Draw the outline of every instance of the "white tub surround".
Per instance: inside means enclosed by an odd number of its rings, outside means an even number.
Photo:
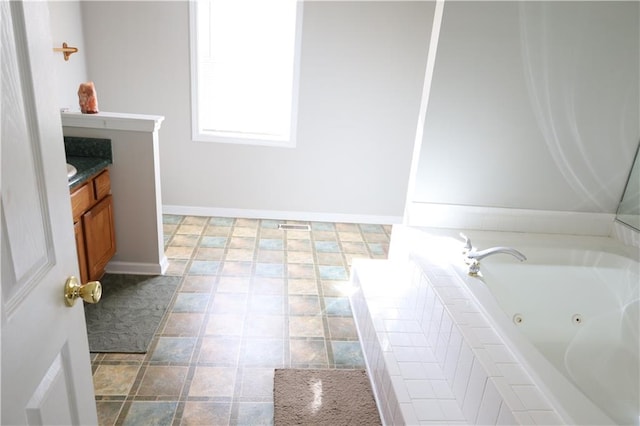
[[[394,226],[389,261],[354,261],[352,279],[354,286],[351,302],[369,373],[383,421],[388,424],[614,424],[612,420],[565,377],[520,333],[505,314],[497,311],[497,304],[488,290],[477,291],[483,284],[480,278],[467,276],[461,255],[462,241],[453,230],[423,230],[402,226]],[[611,250],[633,255],[635,248],[622,246],[612,238],[521,234],[496,232],[465,231],[478,249],[488,248],[490,238],[504,246],[571,247],[584,243],[603,250]]]
[[[640,249],[640,232],[637,230],[617,220],[613,224],[611,237],[616,239],[622,243],[626,245],[635,247]]]
[[[116,273],[149,274],[160,274],[165,272],[168,265],[164,250],[159,160],[159,138],[158,133],[164,116],[101,112],[97,114],[86,114],[65,111],[61,113],[64,136],[106,138],[112,140],[113,160],[111,167],[111,184],[113,197],[117,252],[106,268],[107,272]]]
[[[524,209],[444,204],[423,202],[410,202],[407,206],[405,223],[409,226],[460,229],[475,229],[487,231],[516,232],[605,236],[610,235],[615,217],[612,213],[598,213]]]

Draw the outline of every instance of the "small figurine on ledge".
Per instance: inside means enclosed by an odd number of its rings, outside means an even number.
[[[98,107],[97,97],[95,87],[93,82],[89,82],[85,83],[81,83],[78,90],[79,103],[80,109],[83,114],[94,114],[99,112]]]

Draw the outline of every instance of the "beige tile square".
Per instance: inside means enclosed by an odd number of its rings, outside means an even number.
[[[181,424],[183,426],[193,426],[197,425],[201,426],[226,425],[230,424],[231,403],[221,402],[202,402],[186,401],[184,409]]]
[[[287,263],[297,263],[312,264],[314,261],[314,257],[312,251],[287,251]]]
[[[253,266],[253,262],[245,261],[224,261],[220,274],[224,276],[247,276],[251,275],[252,268]]]
[[[186,225],[184,224],[179,226],[176,232],[178,234],[199,235],[201,234],[204,228],[204,226],[200,225]]]
[[[321,284],[323,291],[324,296],[333,296],[346,297],[353,293],[353,287],[349,281],[331,280],[322,280]]]
[[[207,335],[230,336],[241,336],[244,328],[245,320],[243,315],[225,314],[214,314],[209,316],[206,326],[205,333]]]
[[[330,334],[330,339],[343,339],[358,340],[357,330],[353,318],[343,317],[329,317],[327,318]]]
[[[287,238],[286,247],[288,251],[301,251],[312,252],[312,247],[310,239],[309,241],[308,236],[303,239],[291,239]],[[291,232],[290,230],[285,232]]]
[[[259,219],[241,218],[237,218],[235,222],[235,228],[242,227],[255,229],[258,228],[259,223]]]
[[[222,364],[230,366],[237,366],[239,362],[240,342],[240,337],[226,337],[204,337],[202,340],[202,344],[199,350],[198,359],[198,363],[203,363]]]
[[[239,237],[235,236],[230,238],[229,245],[229,249],[254,249],[256,244],[256,237]]]
[[[215,283],[215,276],[186,276],[182,284],[181,291],[188,292],[194,292],[207,293],[211,291]]]
[[[199,247],[196,253],[194,259],[199,260],[209,260],[218,261],[223,259],[224,255],[224,248]]]
[[[207,226],[203,234],[209,236],[226,236],[230,235],[232,227],[218,226]]]
[[[264,263],[280,263],[284,262],[284,252],[279,250],[259,250],[258,252],[257,261]]]
[[[217,292],[224,293],[246,293],[249,291],[250,277],[246,276],[237,277],[235,276],[221,276],[217,288]]]
[[[381,243],[379,242],[387,243],[389,242],[389,238],[386,234],[380,233],[366,233],[365,236],[365,240],[368,242],[376,242]]]
[[[204,315],[195,313],[170,313],[164,328],[163,335],[182,336],[197,336],[203,321]]]
[[[293,316],[289,317],[289,334],[293,337],[324,337],[324,329],[322,317],[318,315],[319,316]]]
[[[339,232],[339,237],[341,241],[354,242],[358,242],[363,241],[363,239],[360,233],[358,232]]]
[[[211,313],[216,314],[223,314],[244,315],[247,309],[248,294],[244,293],[216,293],[213,300],[213,303],[211,307]]]
[[[234,392],[236,373],[236,367],[196,367],[195,371],[188,393],[189,397],[232,397]]]
[[[194,247],[169,246],[165,251],[165,255],[170,259],[190,259],[194,251]]]
[[[312,340],[302,339],[304,340],[290,339],[290,343],[291,361],[292,365],[310,365],[328,367],[328,359],[325,341],[324,339],[316,340]]]
[[[193,247],[197,246],[200,237],[201,236],[197,235],[177,234],[170,240],[169,245],[171,247]]]
[[[281,339],[284,338],[285,322],[284,316],[280,315],[249,315],[247,318],[246,326],[243,334],[247,337],[270,338],[277,338]]]
[[[209,218],[208,217],[200,216],[187,216],[183,219],[182,224],[193,225],[203,226],[207,224],[209,220]]]
[[[338,239],[338,235],[333,231],[313,231],[313,237],[315,241],[337,241]]]
[[[174,224],[163,224],[163,231],[164,235],[172,235],[177,229],[178,225]]]
[[[241,227],[237,227],[237,226],[233,228],[232,235],[234,237],[256,237],[257,235],[257,229],[255,228]]]
[[[273,398],[273,392],[274,368],[245,368],[242,375],[241,394],[244,397],[252,397]]]
[[[98,418],[98,424],[107,426],[110,425],[115,425],[118,416],[121,410],[124,403],[123,401],[101,401],[96,401],[96,406]]]
[[[243,346],[241,356],[242,362],[245,367],[250,367],[281,368],[285,366],[284,360],[285,348],[285,340],[281,339],[268,339],[256,337],[257,338],[247,339]]]
[[[254,294],[262,294],[279,295],[284,294],[285,282],[284,278],[275,278],[259,276],[253,277],[252,290]]]
[[[260,238],[279,239],[283,239],[284,237],[284,231],[276,228],[261,228],[260,231]]]
[[[288,294],[318,295],[318,286],[316,280],[310,279],[288,279]]]
[[[99,365],[93,375],[94,389],[95,394],[99,396],[106,395],[128,395],[129,392],[137,376],[140,365]]]
[[[252,261],[254,256],[254,249],[229,249],[226,255],[225,260],[246,261]]]
[[[344,266],[343,257],[341,253],[333,253],[317,252],[318,265],[327,265]]]
[[[316,273],[315,268],[313,264],[295,263],[289,263],[287,266],[287,276],[290,278],[304,278],[308,279],[316,277]]]
[[[310,233],[309,231],[299,230],[287,230],[286,233],[286,239],[289,240],[309,240],[310,238]]]
[[[344,253],[360,254],[368,256],[368,250],[366,244],[363,242],[342,242],[342,246]]]
[[[143,378],[137,392],[137,395],[144,396],[153,396],[157,397],[168,396],[179,397],[182,391],[188,371],[188,367],[160,366],[148,366],[145,371]]]
[[[305,295],[290,295],[288,298],[289,315],[294,315],[313,316],[321,314],[321,309],[319,301],[319,297],[315,296]]]

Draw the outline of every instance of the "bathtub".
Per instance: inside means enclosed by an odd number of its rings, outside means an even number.
[[[623,245],[610,238],[475,231],[464,231],[478,249],[501,245],[515,247],[529,258],[522,263],[508,255],[500,254],[482,259],[480,276],[469,276],[461,254],[462,242],[457,231],[398,226],[392,234],[388,276],[400,277],[393,293],[367,289],[352,302],[370,376],[385,423],[416,423],[430,420],[415,416],[429,401],[406,396],[407,386],[415,386],[415,377],[398,377],[403,367],[394,354],[393,340],[400,340],[375,325],[389,322],[380,315],[401,317],[406,320],[405,329],[421,330],[426,347],[433,353],[460,409],[456,417],[432,419],[438,421],[495,424],[638,424],[640,415],[639,368],[639,249]],[[367,278],[361,272],[368,267],[356,265],[356,281],[374,280],[383,275],[380,269]],[[370,326],[362,319],[368,315],[372,317]],[[450,343],[458,335],[463,343]],[[440,408],[450,400],[439,399]],[[508,372],[518,370],[521,379]],[[411,341],[421,341],[412,334]],[[467,375],[458,379],[461,370]],[[363,277],[358,279],[358,266]]]
[[[574,402],[573,389],[554,388],[558,372],[618,424],[637,424],[640,416],[639,325],[639,266],[637,260],[629,257],[629,253],[607,240],[571,238],[573,243],[565,247],[541,247],[541,241],[532,245],[525,238],[513,243],[529,258],[522,263],[502,254],[486,258],[481,263],[481,275],[476,278],[464,276],[464,268],[458,268],[462,279],[505,338],[513,344],[519,340],[514,337],[519,332],[548,362],[553,368],[536,360],[529,345],[520,345],[519,356],[526,365],[539,367],[536,375],[572,419],[583,409]],[[487,247],[500,241],[479,238],[477,242]],[[593,250],[594,243],[600,250]]]

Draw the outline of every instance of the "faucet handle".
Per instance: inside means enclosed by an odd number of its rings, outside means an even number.
[[[465,244],[463,247],[463,249],[462,254],[466,254],[472,250],[473,248],[472,244],[470,240],[465,234],[461,232],[459,235],[465,240]]]

